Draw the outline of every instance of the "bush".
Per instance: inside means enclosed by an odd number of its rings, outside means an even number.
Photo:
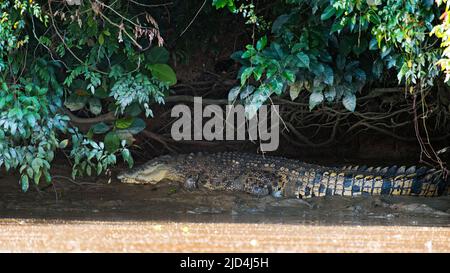
[[[49,170],[57,149],[71,150],[69,154],[73,161],[73,176],[107,173],[120,155],[131,167],[134,163],[129,150],[135,136],[146,127],[143,117],[153,117],[152,104],[163,104],[171,86],[177,83],[175,72],[168,64],[170,54],[165,47],[158,23],[148,12],[149,8],[137,1],[64,0],[60,1],[7,0],[0,2],[0,167],[20,171],[22,188],[25,192],[31,183],[38,184],[43,180],[51,182]],[[307,1],[303,0],[259,1],[266,13],[260,15],[260,9],[248,1],[212,0],[210,4],[218,9],[227,8],[231,13],[241,14],[254,30],[252,38],[256,41],[230,56],[242,65],[239,73],[240,85],[230,90],[228,98],[232,101],[243,100],[248,117],[253,116],[259,107],[273,96],[283,96],[288,94],[293,101],[303,92],[309,94],[309,110],[318,109],[325,105],[341,105],[349,111],[355,111],[358,95],[364,87],[384,85],[395,74],[395,84],[404,87],[405,93],[415,98],[444,80],[437,64],[449,75],[449,20],[447,14],[450,1],[421,1],[369,0],[365,1],[345,0]],[[174,1],[175,5],[181,5],[183,1]]]

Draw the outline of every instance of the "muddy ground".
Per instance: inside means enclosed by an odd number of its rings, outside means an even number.
[[[240,193],[214,192],[187,192],[176,184],[164,183],[154,186],[121,184],[113,178],[109,184],[106,177],[84,178],[70,182],[66,167],[60,165],[56,170],[54,184],[37,193],[35,188],[24,194],[20,190],[17,177],[4,175],[0,179],[0,251],[159,251],[332,251],[409,251],[418,252],[427,251],[450,252],[450,196],[434,198],[408,197],[322,197],[305,200],[289,199],[259,198]]]

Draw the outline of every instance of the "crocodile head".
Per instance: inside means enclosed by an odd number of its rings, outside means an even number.
[[[179,158],[170,156],[162,156],[152,160],[145,164],[136,168],[120,173],[117,177],[122,183],[139,184],[156,184],[161,181],[165,180],[176,181],[184,181],[184,175],[176,168],[181,164],[178,164]]]

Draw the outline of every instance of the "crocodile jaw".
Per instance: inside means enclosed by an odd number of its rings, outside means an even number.
[[[163,163],[159,164],[155,164],[150,166],[144,166],[134,171],[133,170],[119,174],[117,177],[122,183],[135,184],[157,184],[163,180],[178,181],[183,181],[183,176],[179,173],[172,167],[169,164]]]

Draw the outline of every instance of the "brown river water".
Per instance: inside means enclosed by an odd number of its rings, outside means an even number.
[[[185,191],[176,184],[164,183],[154,186],[121,184],[114,180],[108,184],[105,178],[76,180],[77,185],[63,177],[64,171],[55,180],[55,185],[42,190],[38,194],[35,189],[23,194],[17,184],[17,177],[3,175],[0,179],[0,252],[450,252],[450,196],[432,198],[410,197],[323,197],[309,199],[305,201],[294,199],[275,199],[271,197],[256,198],[242,193]]]

